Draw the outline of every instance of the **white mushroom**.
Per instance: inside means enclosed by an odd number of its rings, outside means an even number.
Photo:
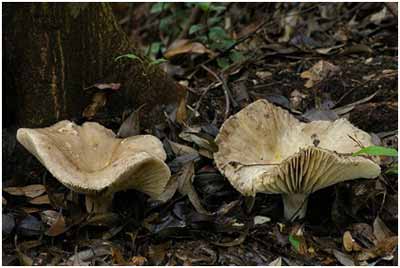
[[[307,196],[313,192],[339,182],[359,178],[376,178],[380,173],[380,168],[377,160],[373,161],[362,156],[352,157],[351,153],[359,150],[360,146],[357,141],[363,146],[368,146],[372,145],[371,137],[365,132],[355,127],[345,119],[339,119],[333,122],[325,121],[315,121],[308,123],[302,123],[286,111],[263,100],[257,100],[226,120],[221,128],[216,140],[219,150],[214,156],[217,167],[228,179],[233,186],[245,196],[254,196],[258,192],[274,194],[283,194],[284,208],[284,214],[287,219],[303,218],[306,212]]]
[[[63,184],[74,191],[86,194],[86,204],[88,211],[92,210],[96,213],[104,212],[111,208],[113,194],[118,191],[129,189],[135,189],[155,198],[162,193],[170,177],[170,170],[164,162],[166,155],[162,144],[156,137],[149,135],[141,135],[119,140],[112,131],[94,122],[86,122],[81,127],[72,122],[66,120],[57,123],[51,127],[32,129],[22,128],[17,131],[17,140],[29,151],[47,168],[49,172]]]

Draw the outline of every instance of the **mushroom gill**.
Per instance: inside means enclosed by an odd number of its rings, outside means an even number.
[[[365,132],[355,127],[345,119],[339,119],[333,122],[325,121],[315,121],[303,124],[286,111],[263,100],[258,100],[244,108],[224,122],[216,139],[219,150],[214,156],[217,167],[228,179],[235,188],[245,196],[255,196],[256,192],[275,194],[283,194],[284,208],[284,214],[287,219],[300,218],[305,217],[308,194],[339,182],[359,178],[376,178],[380,173],[380,166],[372,160],[361,156],[354,157],[350,154],[361,149],[355,140],[364,146],[372,145],[371,137]]]

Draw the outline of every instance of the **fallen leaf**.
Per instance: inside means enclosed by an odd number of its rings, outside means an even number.
[[[207,54],[212,57],[215,53],[207,48],[202,44],[198,42],[192,42],[191,40],[185,39],[174,41],[164,54],[165,59],[170,59],[177,55],[186,54]]]
[[[268,266],[282,266],[282,259],[283,258],[279,257],[269,263]]]
[[[9,235],[13,230],[15,226],[15,219],[13,214],[2,214],[2,233],[4,238],[6,236],[4,235]]]
[[[112,247],[111,250],[111,252],[113,264],[118,265],[128,265],[128,263],[124,258],[122,255],[121,251],[117,248],[116,247]]]
[[[140,134],[140,119],[139,114],[140,116],[140,110],[146,105],[144,104],[130,114],[124,121],[121,125],[116,135],[120,138],[126,138],[132,136],[134,136]]]
[[[241,245],[245,240],[248,234],[249,230],[249,229],[247,226],[244,231],[240,233],[239,237],[229,242],[217,242],[209,241],[213,244],[222,247],[229,247]]]
[[[208,212],[202,205],[196,191],[195,190],[193,186],[194,171],[194,162],[190,161],[183,166],[180,174],[178,178],[178,187],[179,191],[183,196],[187,195],[192,204],[195,208],[197,212],[207,215],[211,215],[213,213]]]
[[[364,103],[369,101],[376,96],[379,92],[379,90],[376,91],[376,92],[366,97],[352,103],[333,109],[333,111],[339,115],[342,115],[347,113],[354,109],[356,106]]]
[[[35,207],[23,207],[22,210],[27,213],[30,214],[38,212],[42,210],[42,209]]]
[[[27,241],[25,241],[19,244],[17,244],[17,236],[15,236],[14,243],[15,243],[15,247],[18,259],[19,259],[20,265],[28,266],[32,266],[33,264],[33,259],[24,253],[28,250],[41,245],[43,243],[39,240]]]
[[[333,254],[336,258],[342,265],[349,266],[355,266],[355,265],[354,261],[350,255],[346,254],[335,249],[332,250]]]
[[[61,209],[56,219],[51,225],[49,229],[47,230],[46,235],[50,236],[52,237],[57,236],[65,232],[66,230],[66,226],[64,217],[62,214]]]
[[[271,218],[263,216],[255,216],[254,219],[254,225],[260,225],[271,221]]]
[[[129,263],[129,265],[138,266],[142,266],[147,263],[147,261],[146,257],[140,256],[134,256]]]
[[[373,224],[373,232],[378,241],[381,241],[393,236],[393,234],[385,224],[380,218],[381,217],[377,216]]]
[[[78,252],[77,252],[69,258],[68,259],[64,265],[72,265],[76,266],[77,265],[81,265],[85,264],[89,261],[95,257],[99,257],[109,255],[111,255],[111,250],[109,246],[93,246],[89,249],[85,250]]]
[[[41,212],[40,215],[42,222],[50,226],[54,224],[57,220],[59,214],[60,213],[54,210],[45,210]]]
[[[39,205],[50,204],[50,202],[49,198],[47,194],[40,196],[33,199],[28,202],[32,204]]]
[[[84,110],[82,116],[88,119],[89,119],[93,118],[101,108],[102,108],[106,105],[107,101],[106,93],[104,92],[96,92],[93,96],[91,102]]]
[[[22,236],[35,236],[40,235],[43,233],[44,227],[42,222],[40,221],[35,217],[31,215],[27,215],[25,218],[20,221],[17,227],[17,229],[18,233]]]
[[[307,88],[311,88],[316,84],[339,73],[341,69],[337,66],[327,61],[320,60],[308,70],[301,73],[300,77],[304,79],[308,79],[305,84],[304,86]]]
[[[176,156],[181,156],[187,154],[198,154],[198,152],[194,149],[193,148],[186,145],[181,144],[174,142],[170,140],[167,140],[170,145],[173,152]]]
[[[12,195],[20,196],[24,196],[32,198],[42,195],[46,190],[44,186],[45,185],[37,184],[32,184],[34,185],[30,185],[22,187],[7,187],[2,190]]]
[[[348,252],[356,251],[360,251],[361,249],[360,245],[354,240],[350,232],[348,231],[346,231],[343,236],[343,243],[344,249]]]
[[[149,259],[152,265],[157,265],[155,266],[161,265],[165,258],[167,251],[167,250],[170,246],[170,242],[166,242],[161,244],[155,245],[153,244],[149,246],[148,251],[148,253]]]
[[[185,123],[187,119],[186,101],[186,100],[187,99],[183,97],[180,101],[176,112],[176,122],[177,122],[182,125],[185,125]]]
[[[188,131],[184,131],[179,134],[180,138],[186,141],[193,142],[199,146],[211,152],[215,152],[218,151],[218,147],[215,143],[214,138],[206,136],[207,135],[201,135],[200,133],[196,133]]]
[[[373,50],[371,48],[364,44],[356,44],[354,45],[353,45],[344,49],[339,55],[344,56],[344,55],[357,54],[363,54],[361,53],[369,54],[369,55],[373,54]]]

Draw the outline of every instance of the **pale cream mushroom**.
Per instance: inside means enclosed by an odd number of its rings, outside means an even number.
[[[371,160],[363,156],[352,157],[351,153],[359,150],[360,146],[357,141],[363,146],[373,145],[371,138],[367,133],[355,127],[345,119],[339,119],[333,122],[327,121],[315,121],[308,123],[302,123],[286,111],[264,100],[258,100],[246,107],[236,114],[227,119],[222,126],[216,140],[219,150],[214,156],[217,167],[228,179],[233,186],[245,196],[254,196],[257,192],[283,195],[284,209],[284,214],[287,219],[303,218],[306,212],[307,198],[309,194],[322,188],[344,181],[359,178],[374,178],[381,174],[377,159]]]
[[[51,127],[32,129],[22,128],[17,131],[17,140],[42,163],[54,177],[71,190],[81,193],[86,194],[86,206],[88,210],[97,213],[103,213],[110,209],[114,193],[122,190],[135,189],[155,198],[162,193],[170,177],[170,170],[164,162],[166,155],[160,140],[150,135],[142,135],[121,139],[117,138],[112,131],[94,122],[88,122],[80,126],[66,120],[57,123]]]

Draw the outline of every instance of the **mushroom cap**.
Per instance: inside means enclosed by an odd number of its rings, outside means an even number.
[[[345,119],[339,119],[333,122],[325,121],[315,121],[308,123],[302,123],[286,111],[264,100],[258,100],[249,105],[236,114],[227,119],[222,126],[216,140],[219,150],[214,156],[217,167],[228,179],[235,188],[244,195],[254,196],[257,192],[272,193],[310,193],[338,182],[358,178],[376,178],[380,173],[380,168],[378,164],[371,160],[362,156],[352,157],[351,153],[358,151],[360,147],[350,136],[365,146],[373,145],[371,137],[365,132],[355,127]]]
[[[164,162],[166,155],[160,140],[150,135],[143,135],[135,136],[124,139],[118,139],[112,131],[94,122],[86,122],[81,127],[72,122],[63,120],[50,127],[33,129],[22,128],[17,131],[17,140],[41,162],[55,178],[72,190],[83,193],[92,194],[100,192],[108,194],[127,189],[136,189],[155,198],[163,191],[170,177],[170,170]]]

